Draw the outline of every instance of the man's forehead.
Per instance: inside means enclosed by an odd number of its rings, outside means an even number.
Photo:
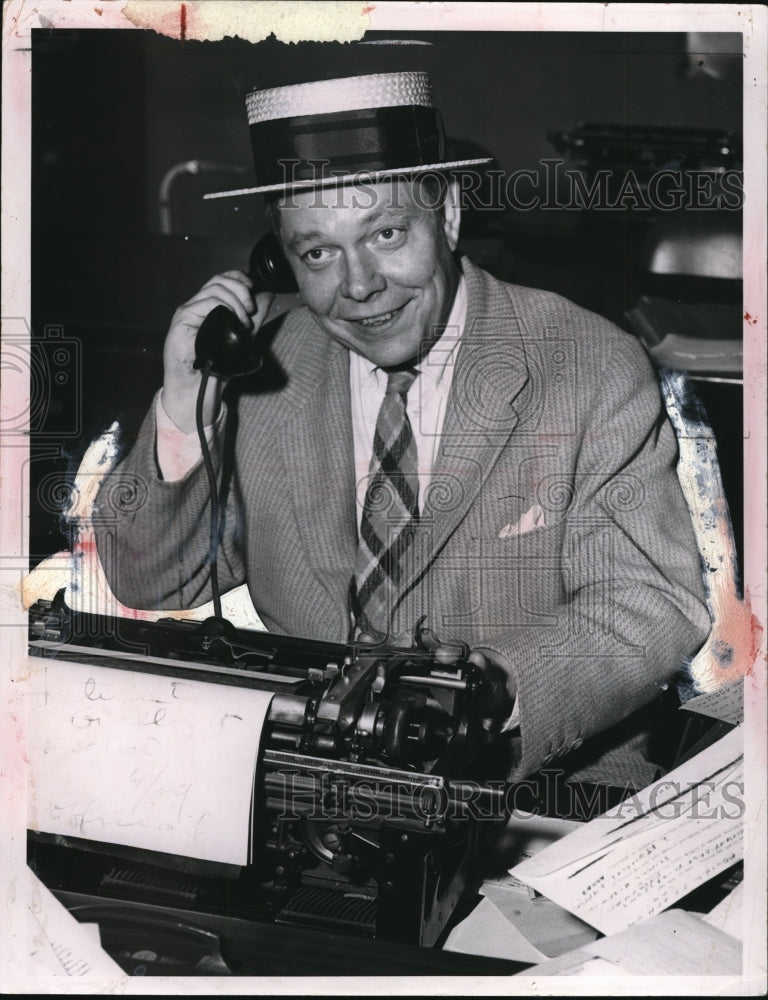
[[[344,212],[352,214],[360,221],[403,212],[417,212],[430,206],[411,180],[397,180],[374,183],[361,182],[357,183],[290,191],[277,202],[283,220],[292,217],[298,220],[325,213]]]

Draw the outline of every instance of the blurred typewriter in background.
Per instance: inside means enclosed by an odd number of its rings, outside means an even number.
[[[724,129],[585,123],[573,129],[550,132],[549,140],[584,177],[585,190],[594,192],[615,210],[625,204],[628,214],[643,217],[643,235],[634,283],[640,293],[624,317],[631,330],[640,338],[659,367],[686,371],[697,380],[740,381],[742,373],[742,177],[742,149],[740,137]]]

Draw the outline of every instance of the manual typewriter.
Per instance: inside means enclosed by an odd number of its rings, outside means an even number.
[[[30,610],[30,654],[249,687],[273,692],[263,733],[255,803],[261,821],[253,824],[252,862],[242,868],[39,832],[29,834],[29,864],[81,920],[99,921],[105,945],[128,971],[173,971],[178,958],[158,952],[157,937],[191,927],[202,941],[218,939],[231,921],[265,922],[408,945],[434,946],[458,908],[478,887],[478,845],[500,825],[483,820],[499,813],[499,783],[478,783],[478,775],[488,778],[487,737],[478,719],[485,674],[467,660],[467,650],[456,645],[454,655],[436,654],[437,636],[418,625],[410,648],[359,643],[344,645],[239,629],[217,617],[204,622],[166,620],[148,622],[88,615],[69,610],[60,594],[52,601],[38,601]],[[206,951],[198,972],[214,973],[227,967],[217,946]]]

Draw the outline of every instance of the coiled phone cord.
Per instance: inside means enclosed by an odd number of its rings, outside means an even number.
[[[196,425],[203,461],[208,479],[210,499],[210,542],[209,546],[210,576],[214,613],[217,618],[223,618],[219,585],[217,560],[219,543],[219,523],[220,519],[218,487],[203,422],[203,404],[206,390],[212,367],[212,360],[207,360],[202,370],[202,374],[196,404]]]

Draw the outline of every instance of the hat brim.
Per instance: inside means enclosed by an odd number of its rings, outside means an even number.
[[[474,159],[468,159],[414,166],[373,171],[361,171],[351,174],[306,180],[298,180],[285,183],[258,186],[204,194],[203,198],[207,200],[289,190],[334,186],[351,183],[371,183],[387,177],[454,170],[492,163],[492,157]]]

